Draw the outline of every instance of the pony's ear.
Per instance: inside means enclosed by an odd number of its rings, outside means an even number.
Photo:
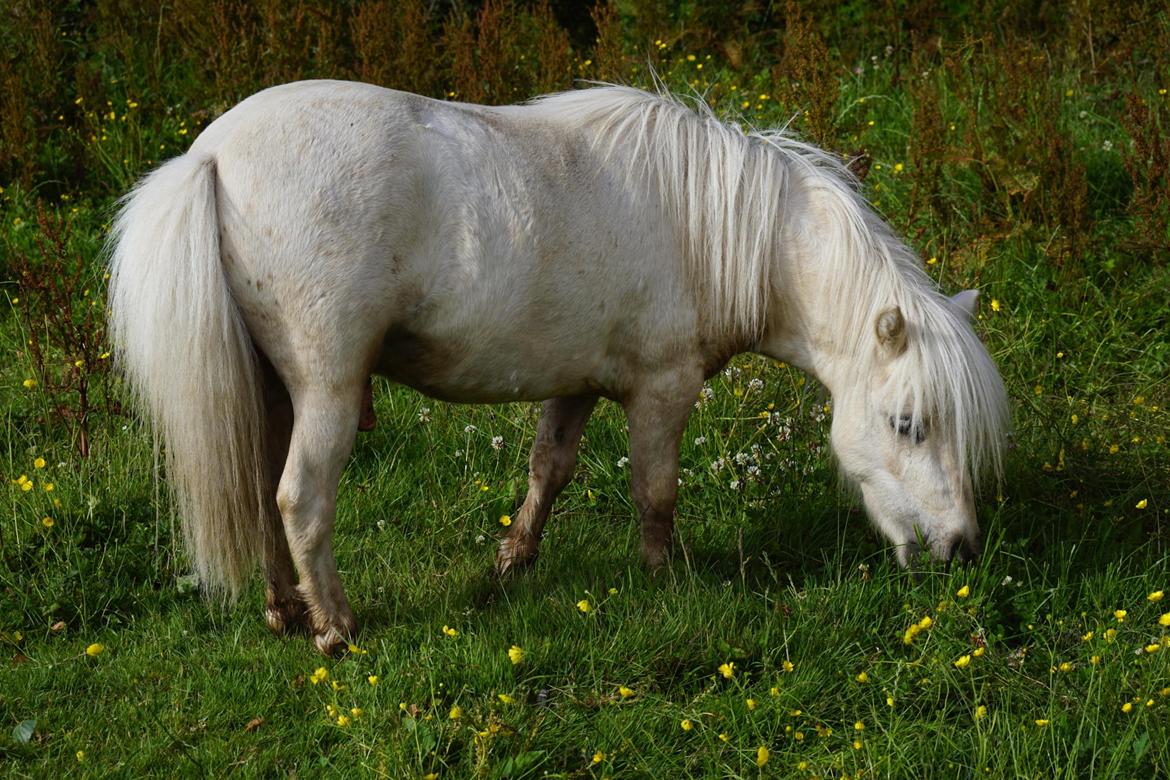
[[[968,315],[973,320],[976,316],[978,307],[979,291],[975,289],[969,289],[960,292],[950,298],[951,302]]]
[[[875,334],[880,345],[889,356],[894,357],[899,355],[906,349],[907,337],[907,330],[904,317],[899,307],[895,306],[880,313],[877,317],[875,323]]]

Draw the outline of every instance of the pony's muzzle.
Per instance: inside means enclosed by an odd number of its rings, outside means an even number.
[[[937,540],[928,538],[922,539],[923,545],[917,540],[912,540],[897,547],[897,557],[900,565],[906,568],[914,568],[921,552],[925,549],[929,551],[932,561],[944,562],[948,567],[954,563],[965,565],[972,563],[977,559],[981,551],[981,543],[977,537],[970,537],[962,533],[957,533],[946,538]]]
[[[981,545],[977,537],[970,537],[961,533],[953,535],[945,545],[940,545],[941,551],[938,546],[933,549],[935,557],[945,561],[949,566],[954,563],[965,565],[972,563],[976,560],[981,550]]]

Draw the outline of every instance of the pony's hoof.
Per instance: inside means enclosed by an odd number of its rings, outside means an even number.
[[[641,552],[641,560],[643,568],[650,574],[657,574],[663,572],[668,568],[671,556],[669,547],[662,547],[650,549],[644,547]]]
[[[314,642],[318,651],[324,655],[330,657],[336,657],[342,654],[348,647],[349,643],[334,629],[331,628],[323,632],[319,632],[314,635]]]
[[[272,633],[278,636],[283,636],[301,631],[304,627],[306,611],[304,604],[299,602],[277,602],[268,604],[265,611],[265,617],[267,626]]]
[[[497,576],[502,577],[509,574],[516,574],[530,569],[534,564],[538,556],[538,550],[535,543],[527,540],[519,540],[509,537],[502,540],[496,557],[495,569]]]

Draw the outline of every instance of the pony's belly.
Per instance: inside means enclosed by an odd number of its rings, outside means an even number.
[[[525,356],[522,350],[502,351],[489,344],[469,345],[428,338],[403,329],[386,334],[375,368],[377,373],[439,400],[464,403],[501,403],[515,401],[537,401],[555,397],[590,393],[612,395],[585,367],[589,364],[568,356],[564,360],[550,361]]]

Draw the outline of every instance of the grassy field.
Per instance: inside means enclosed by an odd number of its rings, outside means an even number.
[[[0,76],[0,296],[3,509],[0,520],[0,775],[20,777],[258,775],[428,777],[1170,777],[1170,384],[1170,18],[1138,4],[1122,12],[1086,4],[1029,12],[975,2],[941,18],[912,5],[878,12],[863,4],[767,6],[630,2],[599,6],[591,21],[545,5],[385,3],[148,3],[136,15],[110,0],[89,5],[18,2],[2,14]],[[259,86],[303,76],[361,77],[436,95],[503,103],[593,76],[649,85],[648,63],[678,92],[696,91],[724,117],[765,127],[784,124],[852,158],[869,199],[921,253],[929,273],[950,293],[974,285],[984,292],[978,328],[1006,379],[1015,423],[1004,483],[979,504],[986,552],[973,566],[903,572],[838,481],[827,447],[831,400],[795,370],[743,355],[709,383],[684,436],[674,564],[658,577],[639,569],[623,415],[604,401],[587,426],[578,473],[553,512],[535,569],[502,582],[490,575],[500,521],[522,498],[537,408],[450,406],[386,384],[375,387],[379,428],[361,436],[343,478],[334,546],[362,631],[348,656],[326,661],[302,638],[275,640],[264,627],[260,578],[235,606],[207,604],[187,572],[164,487],[154,481],[149,434],[121,401],[103,334],[104,275],[99,252],[113,199],[155,162],[180,151],[217,114]]]

